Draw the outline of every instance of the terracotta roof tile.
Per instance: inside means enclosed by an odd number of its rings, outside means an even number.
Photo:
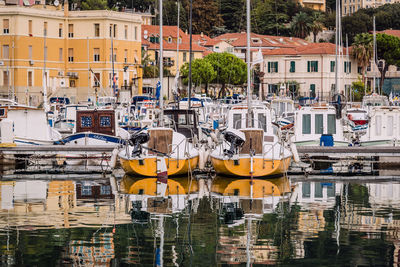
[[[310,44],[303,46],[292,48],[285,48],[275,49],[265,50],[263,51],[263,55],[305,55],[326,54],[336,54],[336,48],[335,44],[329,43],[310,43]],[[347,52],[345,47],[343,53],[346,54]],[[351,52],[351,46],[349,49],[349,55]]]
[[[396,30],[388,29],[387,30],[379,31],[376,32],[379,33],[383,33],[389,35],[395,36],[400,38],[400,30]]]

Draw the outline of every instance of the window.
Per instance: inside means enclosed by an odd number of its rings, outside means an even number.
[[[268,73],[277,73],[278,71],[278,62],[268,62]]]
[[[178,114],[178,124],[181,125],[185,125],[187,124],[186,115],[187,114]]]
[[[315,182],[315,187],[314,191],[315,193],[314,197],[317,198],[322,198],[323,196],[323,190],[322,183],[320,182]]]
[[[114,54],[113,57],[114,55],[113,59],[115,63],[117,60],[117,48],[114,48]]]
[[[327,122],[328,126],[328,130],[327,134],[336,134],[336,115],[334,114],[328,114],[328,120]]]
[[[94,48],[94,60],[95,62],[99,62],[100,60],[100,49],[98,48]]]
[[[47,58],[47,50],[48,50],[47,46],[45,47],[44,48],[44,59],[46,62]]]
[[[302,197],[305,198],[310,198],[311,187],[310,182],[303,182],[302,185]]]
[[[331,72],[335,72],[335,61],[330,61],[330,70]]]
[[[172,38],[170,37],[168,37],[168,43],[172,43]]]
[[[295,71],[295,61],[290,61],[290,70],[288,70],[292,73],[296,72]]]
[[[100,127],[111,127],[111,117],[109,116],[100,116]]]
[[[128,27],[126,24],[124,27],[124,38],[127,39],[128,39]]]
[[[128,51],[126,48],[124,51],[124,63],[127,63],[128,61]]]
[[[3,52],[2,50],[3,54],[3,59],[9,59],[9,45],[3,45]]]
[[[335,184],[333,183],[332,185],[327,187],[327,196],[330,197],[335,197]]]
[[[310,97],[315,97],[315,84],[310,84]]]
[[[82,195],[85,196],[91,196],[92,194],[92,188],[89,184],[89,186],[84,185],[83,187],[82,185]]]
[[[235,129],[239,129],[241,128],[241,124],[242,116],[241,114],[233,114],[233,128]]]
[[[111,186],[109,185],[102,185],[100,189],[100,194],[103,195],[110,195],[111,193]]]
[[[94,37],[100,37],[100,24],[96,23],[94,25]]]
[[[388,116],[387,119],[387,134],[388,136],[392,136],[393,134],[393,124],[394,126],[393,122],[394,124],[393,116]]]
[[[28,71],[27,82],[27,86],[32,86],[33,84],[33,73],[32,71]]]
[[[100,87],[100,73],[94,73],[94,87]]]
[[[357,69],[357,73],[361,75],[362,75],[362,67],[358,67]],[[399,71],[399,67],[397,67],[397,71]]]
[[[266,115],[262,113],[258,113],[258,127],[263,129],[265,133],[267,130],[266,119]]]
[[[376,124],[375,130],[375,134],[376,136],[380,136],[381,135],[382,119],[381,115],[376,115],[375,120],[375,126]]]
[[[32,60],[32,45],[29,45],[28,48],[28,56],[29,60]]]
[[[60,22],[59,27],[58,34],[60,38],[64,36],[62,36],[63,34],[63,24],[61,23]]]
[[[302,117],[302,134],[311,134],[311,114],[303,114]]]
[[[9,34],[9,19],[3,19],[3,33],[5,34]]]
[[[138,29],[136,25],[134,28],[134,39],[137,40],[137,31]]]
[[[73,52],[73,48],[69,48],[68,51],[68,62],[73,62],[74,60]]]
[[[68,36],[69,38],[73,38],[74,37],[73,28],[73,24],[69,24],[68,27]]]
[[[44,22],[43,29],[43,35],[46,36],[47,36],[47,24],[48,26],[47,22]]]
[[[111,39],[112,35],[112,24],[110,24],[109,31],[109,36]]]
[[[28,23],[28,32],[29,36],[32,36],[32,20],[29,20]]]
[[[8,86],[9,84],[9,75],[8,71],[3,71],[3,86]]]
[[[183,54],[183,62],[186,62],[187,60],[187,54],[185,51]]]
[[[318,61],[307,61],[307,72],[318,72]]]
[[[59,48],[59,61],[63,61],[63,48]]]
[[[344,69],[345,73],[351,73],[351,62],[349,61],[345,61],[344,64]]]
[[[323,114],[316,114],[315,117],[315,134],[323,134],[324,127],[323,126]]]
[[[114,30],[113,37],[116,38],[117,34],[117,25],[116,24],[112,25],[114,26]]]

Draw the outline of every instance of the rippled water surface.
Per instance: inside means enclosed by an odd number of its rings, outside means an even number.
[[[15,179],[0,179],[0,252],[2,265],[48,266],[66,265],[83,266],[122,266],[127,265],[150,266],[212,266],[245,265],[260,266],[267,265],[298,266],[397,266],[400,258],[399,248],[400,242],[400,181],[366,183],[359,180],[348,181],[315,181],[301,177],[266,180],[256,179],[252,182],[248,180],[218,177],[212,180],[182,177],[169,179],[164,198],[155,178],[118,177],[110,176],[95,180],[89,176],[72,179],[51,176],[30,178],[21,176]]]

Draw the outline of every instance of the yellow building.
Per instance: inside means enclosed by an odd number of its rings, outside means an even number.
[[[117,93],[123,91],[135,94],[141,93],[142,84],[141,53],[141,25],[143,21],[149,23],[151,15],[103,10],[77,11],[68,11],[67,2],[65,7],[36,5],[30,7],[16,6],[0,6],[0,97],[16,98],[18,102],[37,106],[43,101],[43,91],[46,86],[48,97],[55,96],[66,96],[71,98],[72,102],[94,99],[96,95],[113,95],[113,82],[114,80]],[[113,80],[113,68],[116,76]]]
[[[326,0],[298,0],[298,1],[302,6],[313,9],[318,11],[325,12],[326,10]]]

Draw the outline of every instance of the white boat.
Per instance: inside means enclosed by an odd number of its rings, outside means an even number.
[[[89,106],[88,105],[78,104],[68,104],[70,105],[66,105],[60,109],[59,114],[59,118],[54,123],[54,128],[58,130],[60,132],[64,134],[71,134],[73,133],[75,129],[76,117],[76,112],[79,110],[88,110]]]
[[[42,109],[26,106],[18,105],[11,103],[8,105],[4,105],[0,106],[0,120],[7,119],[13,121],[13,130],[14,142],[18,145],[50,145],[61,139],[61,134],[50,126],[48,123],[46,112]]]

